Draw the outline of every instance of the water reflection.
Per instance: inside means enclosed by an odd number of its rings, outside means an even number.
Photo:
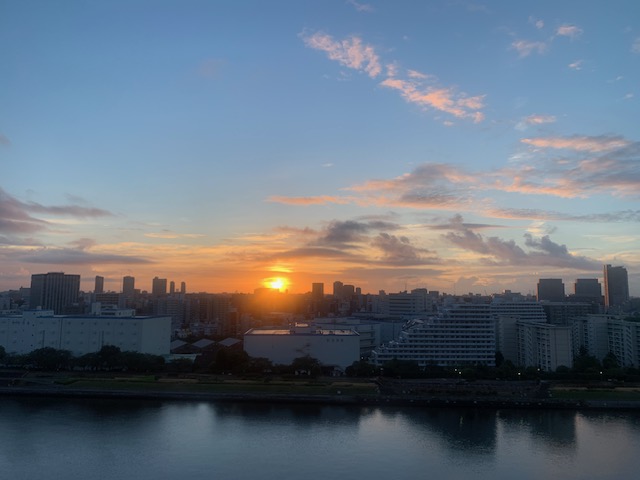
[[[537,441],[541,443],[546,447],[556,449],[565,449],[569,451],[573,450],[576,445],[576,412],[567,410],[528,410],[507,409],[498,411],[499,419],[505,431],[510,432],[516,431],[520,432],[524,430],[528,432],[535,437]]]

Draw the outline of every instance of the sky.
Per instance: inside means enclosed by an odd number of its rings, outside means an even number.
[[[538,278],[562,278],[569,294],[577,278],[602,278],[603,263],[627,267],[632,295],[640,296],[640,8],[636,1],[548,1],[526,2],[448,0],[420,1],[293,0],[287,1],[178,1],[150,0],[76,1],[0,0],[0,290],[29,287],[31,274],[57,271],[82,275],[82,288],[92,290],[95,275],[105,276],[105,289],[120,292],[124,275],[136,276],[136,288],[150,289],[153,276],[187,284],[187,291],[246,292],[273,284],[292,293],[310,292],[312,282],[324,282],[327,294],[335,280],[361,287],[363,293],[392,292],[422,288],[450,293],[535,292]]]

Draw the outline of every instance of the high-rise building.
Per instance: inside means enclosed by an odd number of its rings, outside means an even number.
[[[312,296],[313,300],[322,300],[324,297],[324,283],[312,283]]]
[[[611,265],[604,265],[604,272],[605,306],[612,307],[620,306],[629,301],[629,297],[628,274],[626,268],[619,266],[612,267]]]
[[[103,293],[104,291],[104,277],[102,276],[96,276],[95,278],[95,282],[94,293],[98,294],[99,293]]]
[[[186,294],[186,284],[183,280],[181,283],[180,292],[182,294]]]
[[[538,301],[564,302],[565,298],[565,291],[562,279],[539,279],[537,286]]]
[[[599,301],[602,296],[602,288],[600,282],[595,278],[584,278],[582,279],[576,279],[574,286],[575,290],[574,290],[576,297],[587,298],[592,298]]]
[[[169,291],[170,295],[174,295],[175,293],[175,283],[176,282],[172,281],[170,283],[170,289]]]
[[[31,285],[30,308],[35,309],[39,307],[48,310],[53,310],[56,315],[65,313],[73,304],[78,302],[79,298],[80,284],[80,275],[67,275],[62,272],[52,272],[44,274],[33,274],[31,280]]]
[[[125,296],[129,297],[133,297],[135,290],[135,278],[131,276],[127,276],[123,277],[123,286],[122,291]]]
[[[166,295],[167,293],[167,279],[163,279],[156,277],[154,277],[152,281],[152,295],[157,296]]]

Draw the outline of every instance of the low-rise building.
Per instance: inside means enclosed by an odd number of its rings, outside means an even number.
[[[313,357],[326,366],[332,366],[344,369],[360,359],[360,339],[358,333],[348,328],[322,328],[317,326],[304,324],[298,324],[290,328],[254,328],[247,331],[244,336],[244,349],[248,355],[255,358],[260,357],[266,358],[275,364],[289,365],[297,358],[307,356]]]
[[[157,355],[166,355],[170,353],[171,328],[171,318],[167,316],[120,316],[113,314],[108,316],[72,315],[54,315],[53,310],[28,310],[19,315],[0,316],[0,343],[9,354],[26,354],[40,348],[49,347],[62,350],[69,350],[75,357],[98,351],[105,345],[117,346],[123,351],[132,351]]]

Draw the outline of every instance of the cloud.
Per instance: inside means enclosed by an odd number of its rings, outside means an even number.
[[[9,234],[22,234],[33,233],[44,229],[49,225],[46,221],[35,218],[30,215],[28,205],[18,200],[7,193],[0,187],[0,233]]]
[[[53,215],[66,215],[80,218],[112,216],[113,214],[107,210],[96,208],[83,207],[75,205],[57,206],[44,206],[40,204],[32,202],[24,204],[26,209],[32,212],[37,213]]]
[[[11,142],[8,137],[3,134],[0,133],[0,146],[4,146],[7,147],[11,145]]]
[[[329,58],[338,62],[346,67],[365,72],[372,78],[377,77],[382,71],[380,60],[373,47],[369,45],[365,45],[359,37],[353,36],[341,41],[334,40],[333,37],[322,32],[317,32],[312,35],[302,34],[302,38],[306,46],[318,50],[326,52]]]
[[[619,136],[576,136],[567,137],[554,137],[526,138],[521,140],[522,143],[542,148],[565,149],[590,152],[602,152],[622,148],[628,146],[630,142]]]
[[[347,0],[347,2],[346,3],[352,6],[359,12],[365,12],[370,13],[374,11],[374,9],[371,5],[363,3],[360,3],[355,0]]]
[[[395,223],[377,220],[366,222],[362,222],[351,220],[346,221],[332,221],[324,230],[321,235],[314,243],[317,245],[337,245],[345,247],[353,246],[358,243],[365,241],[367,238],[367,234],[373,231],[388,230],[395,230],[400,227]]]
[[[580,36],[584,31],[577,26],[568,24],[560,25],[556,30],[556,36],[565,36],[571,38],[572,40]]]
[[[415,247],[406,236],[397,236],[382,232],[372,239],[371,245],[380,251],[382,255],[379,261],[388,265],[401,266],[431,264],[437,264],[442,262],[437,256],[424,257],[423,253],[432,253],[429,250]]]
[[[155,263],[150,260],[143,257],[139,257],[101,253],[92,253],[82,249],[60,248],[43,248],[20,256],[19,261],[26,263],[56,265],[86,265],[109,264],[148,264]]]
[[[545,42],[537,41],[517,40],[512,42],[511,48],[517,51],[520,57],[523,58],[528,56],[535,52],[542,54],[546,52],[548,46]]]
[[[484,114],[480,111],[484,106],[484,95],[469,97],[464,94],[455,92],[452,88],[447,88],[427,86],[422,83],[423,77],[414,76],[407,80],[403,80],[398,78],[388,78],[381,83],[382,86],[399,91],[402,97],[409,102],[425,108],[430,108],[448,113],[460,118],[470,118],[476,123],[481,122],[484,118]]]
[[[515,128],[522,131],[526,130],[530,126],[540,125],[548,123],[556,123],[556,117],[552,115],[539,115],[535,114],[524,118],[517,124]]]
[[[218,77],[223,67],[225,62],[221,60],[217,59],[206,59],[201,61],[197,69],[198,76],[205,78],[212,79]]]
[[[548,123],[552,123],[556,122],[556,117],[552,115],[534,115],[527,116],[524,120],[524,122],[530,125],[536,125]]]
[[[540,19],[536,19],[535,17],[531,16],[529,18],[529,23],[533,24],[537,29],[542,29],[544,26],[544,21]]]
[[[492,265],[531,266],[546,266],[584,270],[596,270],[600,268],[600,263],[587,257],[575,255],[569,252],[566,246],[555,243],[547,235],[536,239],[530,234],[524,234],[525,244],[530,249],[526,251],[512,240],[505,240],[495,236],[485,237],[468,228],[463,229],[443,235],[444,239],[459,248],[477,253],[483,256],[481,263]]]
[[[436,77],[409,68],[402,78],[400,69],[394,61],[385,65],[386,78],[380,82],[381,86],[395,90],[408,102],[426,109],[432,109],[447,113],[459,118],[470,119],[477,123],[484,120],[484,115],[481,111],[484,107],[484,95],[469,96],[451,87],[435,85]],[[310,34],[304,32],[300,35],[307,47],[326,52],[329,58],[343,65],[356,70],[365,72],[372,78],[376,78],[383,73],[380,58],[372,46],[364,44],[361,38],[352,36],[340,41],[325,33],[321,32]]]
[[[474,230],[490,228],[503,228],[499,225],[486,224],[464,223],[462,215],[456,214],[444,223],[432,225],[429,225],[428,228],[432,230],[459,230],[472,229]]]
[[[347,204],[352,202],[354,200],[347,197],[332,196],[326,195],[320,196],[298,197],[289,197],[277,195],[268,197],[267,201],[291,205],[299,205],[303,206],[314,205],[341,204]]]
[[[584,62],[583,60],[576,60],[568,65],[569,68],[573,70],[581,70]]]
[[[631,47],[631,50],[633,53],[640,54],[640,37],[638,37],[634,39],[634,40]]]
[[[487,210],[485,213],[495,218],[516,219],[541,220],[568,221],[595,223],[613,223],[640,222],[640,210],[629,210],[614,212],[585,214],[581,215],[569,214],[559,212],[533,209],[520,209],[503,208]]]

